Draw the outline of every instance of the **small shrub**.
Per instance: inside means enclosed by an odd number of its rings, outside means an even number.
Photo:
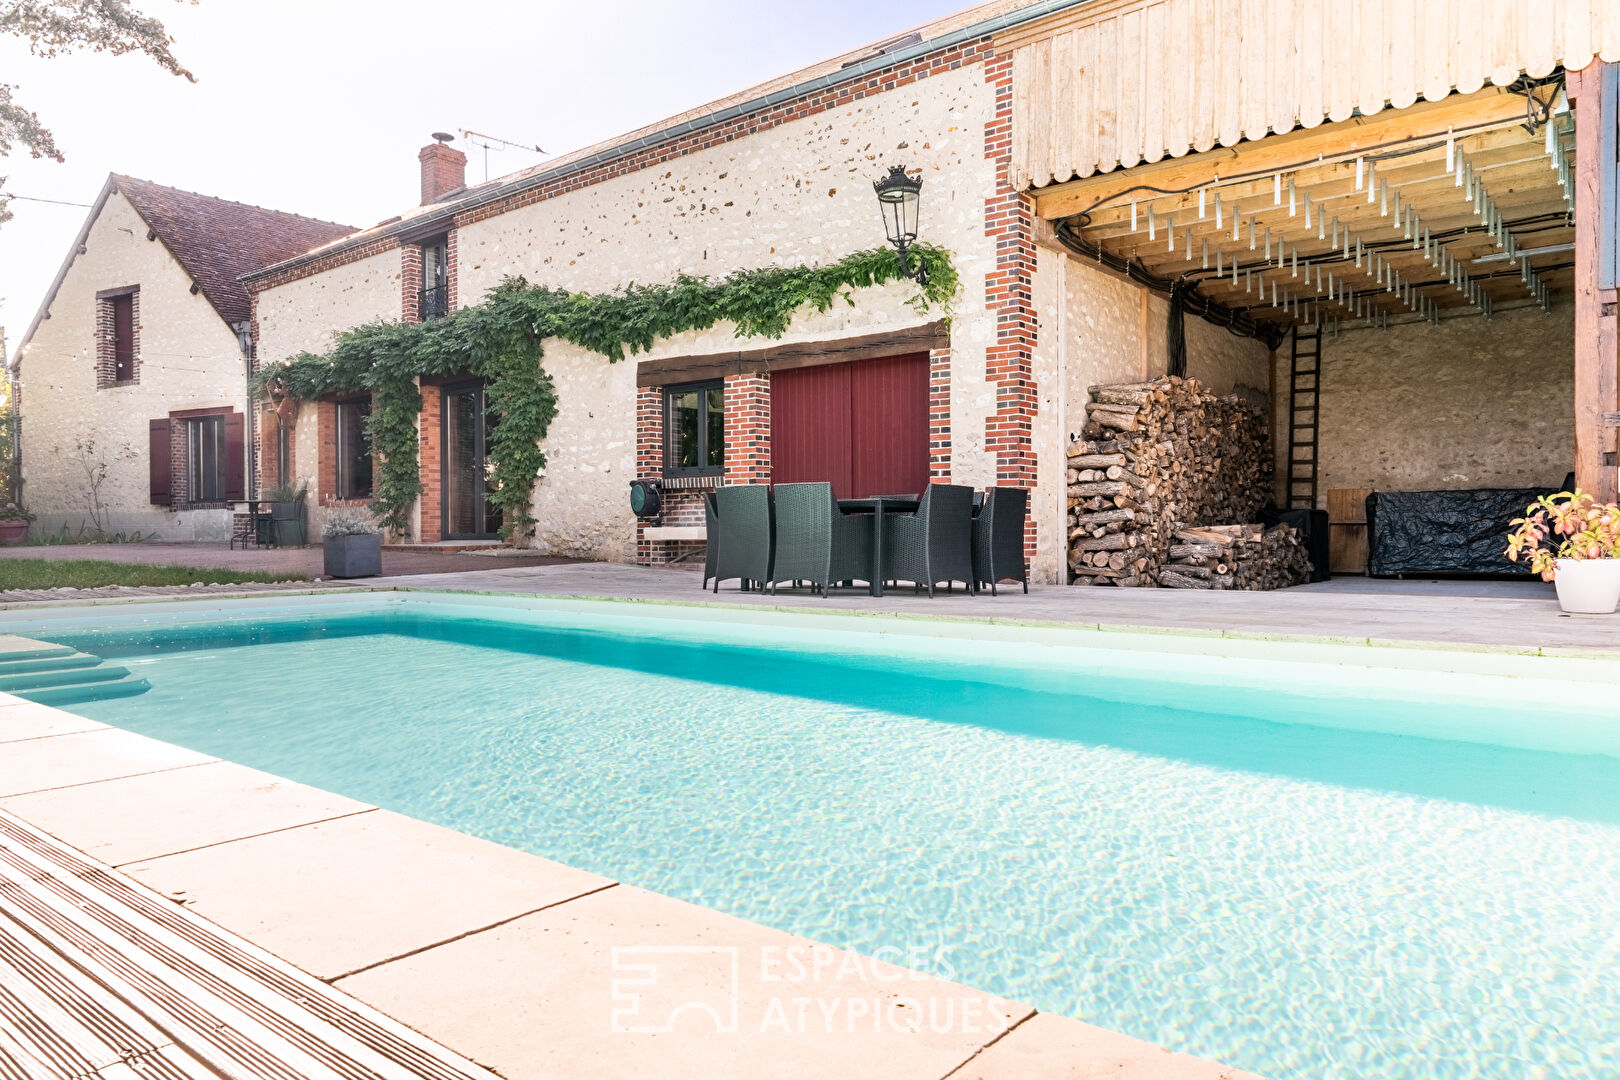
[[[381,531],[370,521],[354,515],[334,515],[326,520],[323,529],[323,538],[335,538],[359,535],[376,535]]]

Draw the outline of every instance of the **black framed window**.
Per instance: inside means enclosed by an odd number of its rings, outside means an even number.
[[[336,445],[337,457],[336,494],[339,499],[362,499],[371,497],[373,486],[373,454],[366,426],[372,405],[369,399],[339,402],[336,407]]]
[[[724,466],[724,391],[722,381],[707,382],[665,388],[666,475],[721,474]]]
[[[208,415],[186,420],[187,434],[187,455],[188,501],[195,503],[224,501],[226,497],[226,466],[227,458],[225,420],[224,415]]]
[[[422,244],[422,276],[423,286],[418,316],[424,321],[448,314],[448,259],[447,240],[442,239]]]

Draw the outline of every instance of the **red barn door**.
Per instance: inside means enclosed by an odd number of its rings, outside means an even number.
[[[928,481],[929,435],[928,412],[929,366],[927,353],[796,369],[771,375],[772,448],[772,482],[829,481],[839,498],[921,491]]]

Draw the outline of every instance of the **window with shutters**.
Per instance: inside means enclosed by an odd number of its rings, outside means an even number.
[[[240,501],[245,498],[245,415],[237,410],[215,408],[172,412],[166,421],[154,420],[151,424],[151,502],[160,505],[168,503],[175,509],[216,505]]]

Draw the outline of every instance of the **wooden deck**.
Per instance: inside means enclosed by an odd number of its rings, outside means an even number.
[[[273,1080],[491,1080],[493,1075],[44,833],[9,813],[0,811],[0,1076],[8,1080],[218,1080],[222,1077]]]

